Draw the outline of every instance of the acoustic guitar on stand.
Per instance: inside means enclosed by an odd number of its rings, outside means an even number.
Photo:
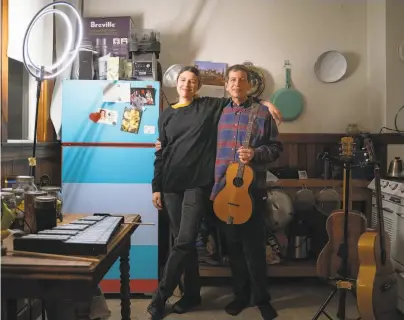
[[[350,170],[344,168],[343,181],[343,208],[335,211],[329,216],[326,222],[326,229],[329,240],[318,256],[316,268],[318,276],[324,278],[334,278],[342,276],[352,279],[356,279],[359,269],[359,261],[357,244],[360,237],[366,230],[367,221],[364,215],[360,212],[356,212],[352,210],[352,187]],[[355,144],[352,137],[343,137],[341,140],[341,162],[351,163],[355,150]],[[345,210],[348,206],[348,221],[347,230],[344,230],[345,224]],[[344,233],[348,231],[348,244],[344,243]],[[341,262],[346,254],[348,263],[345,267]],[[348,192],[348,203],[345,196]],[[342,270],[346,267],[348,270]]]
[[[378,230],[371,230],[364,233],[359,240],[358,246],[360,265],[357,283],[357,304],[362,320],[394,319],[397,302],[397,293],[396,278],[393,266],[390,257],[390,250],[391,244],[389,236],[385,231],[384,224],[380,176],[380,167],[375,158],[375,154],[372,141],[368,138],[364,140],[367,158],[367,162],[372,164],[374,168],[377,216],[378,220]]]
[[[220,220],[228,224],[243,224],[250,219],[253,211],[253,200],[250,194],[250,188],[254,179],[254,170],[248,165],[236,162],[229,165],[226,171],[225,178],[225,186],[217,195],[213,204],[214,213]],[[252,128],[258,109],[257,105],[253,104],[252,110],[250,114],[245,138],[243,142],[243,148],[249,148]]]

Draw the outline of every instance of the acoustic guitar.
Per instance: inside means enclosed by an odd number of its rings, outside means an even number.
[[[320,253],[317,260],[317,273],[319,277],[328,278],[346,277],[352,279],[356,279],[359,271],[358,242],[361,235],[366,231],[367,225],[366,217],[361,213],[352,210],[352,183],[348,183],[350,187],[347,189],[347,181],[351,182],[351,177],[350,170],[344,168],[343,185],[343,206],[341,210],[337,210],[331,213],[326,222],[326,229],[329,240]],[[343,137],[341,140],[341,160],[348,163],[352,161],[355,150],[355,145],[352,137]],[[348,270],[343,270],[342,259],[344,254],[348,254]],[[348,205],[348,230],[344,230],[345,214],[345,209]],[[344,244],[344,233],[348,231],[348,243]],[[348,191],[348,202],[346,204],[345,195]],[[348,248],[347,253],[346,251],[346,245]]]
[[[250,186],[252,185],[254,178],[254,170],[248,165],[236,162],[229,165],[226,171],[225,178],[225,187],[219,192],[214,200],[213,207],[215,215],[222,221],[228,224],[243,224],[248,221],[251,217],[253,209],[253,201],[250,192]],[[243,142],[243,148],[249,148],[252,128],[258,109],[257,105],[253,104],[250,114],[245,138]]]
[[[371,140],[368,138],[364,140],[368,162],[373,163],[375,181],[376,203],[378,223],[378,230],[370,230],[366,232],[360,237],[358,245],[360,265],[357,283],[357,302],[358,310],[363,320],[386,319],[394,319],[395,311],[397,304],[397,293],[396,278],[393,266],[390,257],[390,247],[391,245],[389,236],[384,229],[384,223],[380,177],[380,169],[379,165],[375,159],[375,154],[373,144]]]

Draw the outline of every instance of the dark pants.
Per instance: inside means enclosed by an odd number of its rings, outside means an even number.
[[[180,282],[182,274],[184,274],[184,296],[199,296],[201,287],[199,275],[198,257],[196,247],[196,241],[202,216],[206,209],[206,203],[208,195],[202,188],[189,189],[182,193],[164,193],[163,203],[168,213],[173,234],[175,238],[174,243],[164,269],[164,273],[159,285],[159,293],[165,298],[171,297],[175,289]]]
[[[254,208],[252,216],[245,224],[239,225],[223,225],[224,232],[227,246],[227,251],[233,278],[234,293],[237,299],[241,299],[249,302],[252,294],[256,305],[264,304],[270,300],[270,296],[267,290],[267,275],[266,252],[266,226],[264,220],[264,216],[266,207],[265,200],[263,195],[258,194],[254,196]]]

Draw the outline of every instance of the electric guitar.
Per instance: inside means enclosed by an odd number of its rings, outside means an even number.
[[[343,208],[335,211],[327,218],[326,225],[326,229],[329,240],[320,253],[318,257],[316,266],[318,276],[324,278],[332,278],[343,277],[351,279],[356,279],[359,269],[359,261],[357,244],[360,237],[366,230],[367,221],[365,216],[360,212],[352,211],[352,187],[350,170],[344,168],[343,185]],[[349,165],[353,158],[355,151],[355,144],[352,137],[343,137],[341,140],[341,161]],[[348,220],[346,224],[345,217],[345,209],[348,208]],[[346,232],[348,234],[347,243],[344,242],[344,236]],[[345,195],[348,193],[348,201],[347,203]],[[347,264],[343,264],[345,257],[347,260]]]
[[[250,187],[254,179],[254,170],[248,165],[236,162],[230,164],[226,170],[225,179],[225,187],[219,192],[214,200],[213,207],[215,215],[222,221],[228,224],[243,224],[248,221],[251,217],[253,209],[253,201],[250,192]],[[249,148],[252,128],[258,108],[254,103],[250,115],[245,138],[243,142],[243,148]]]
[[[364,140],[367,158],[367,162],[371,163],[374,168],[376,199],[376,203],[378,222],[378,230],[370,230],[364,233],[360,238],[358,244],[360,265],[357,283],[357,302],[358,310],[363,320],[394,319],[395,310],[397,305],[397,293],[396,278],[393,266],[390,257],[390,250],[391,244],[389,236],[385,231],[384,224],[380,176],[380,167],[375,158],[373,142],[368,138]]]

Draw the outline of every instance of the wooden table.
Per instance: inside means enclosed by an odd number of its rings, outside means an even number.
[[[16,320],[17,299],[24,298],[37,298],[48,301],[59,301],[63,300],[80,301],[90,301],[99,283],[117,259],[120,258],[121,304],[121,319],[130,320],[130,272],[129,255],[131,240],[131,236],[139,225],[140,215],[125,215],[125,222],[109,243],[107,254],[94,257],[80,257],[75,260],[73,256],[51,257],[38,257],[9,253],[1,258],[1,288],[2,298],[7,299],[7,312],[9,320]],[[65,214],[63,224],[89,215]],[[8,251],[13,251],[13,236],[9,237],[3,241]],[[89,310],[84,310],[83,314],[79,315],[79,319],[89,319]]]

